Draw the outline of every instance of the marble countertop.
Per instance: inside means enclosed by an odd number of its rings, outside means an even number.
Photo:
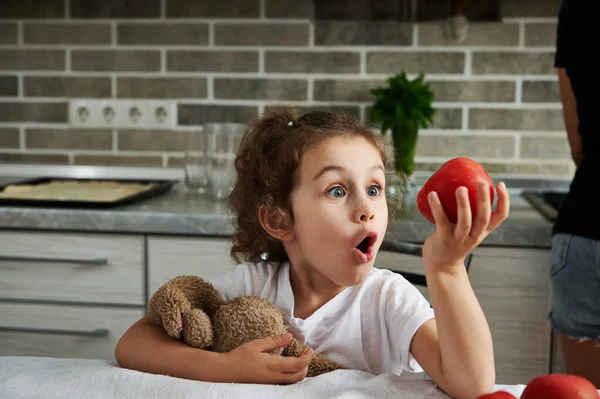
[[[176,183],[170,191],[158,197],[134,204],[110,209],[70,209],[60,208],[0,206],[0,228],[11,229],[150,234],[197,236],[229,236],[232,232],[231,216],[225,203],[212,201],[205,196],[187,192],[183,183]],[[505,180],[511,194],[511,212],[507,221],[484,241],[484,245],[528,247],[549,247],[552,225],[534,209],[520,195],[523,189],[535,184],[539,188],[552,186],[564,188],[567,182],[563,181],[515,180],[511,181]],[[403,208],[389,226],[386,239],[416,242],[423,242],[434,228],[418,211],[415,203],[416,191],[405,194]],[[54,168],[52,176],[112,176],[139,177],[140,172],[156,178],[173,178],[181,181],[180,170],[139,171],[139,169],[71,168]],[[39,176],[44,169],[4,167],[0,164],[0,181],[16,176]]]

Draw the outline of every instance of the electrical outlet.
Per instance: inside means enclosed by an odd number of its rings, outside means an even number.
[[[126,129],[144,129],[148,130],[169,129],[176,127],[177,121],[177,107],[175,101],[120,99],[93,99],[87,100],[80,99],[69,102],[69,117],[70,125],[74,127]]]
[[[118,118],[121,111],[118,106],[114,101],[108,100],[99,100],[95,102],[98,114],[98,125],[93,127],[102,128],[118,128]]]
[[[148,100],[145,108],[146,118],[145,120],[147,128],[154,129],[171,129],[175,127],[177,122],[177,107],[175,101],[170,101]]]
[[[115,102],[119,111],[117,121],[117,127],[120,128],[133,129],[146,127],[145,118],[146,111],[145,110],[142,101],[124,100],[119,100]]]
[[[74,127],[81,127],[92,128],[98,126],[100,123],[99,103],[97,101],[79,100],[72,100],[69,105],[69,117],[70,125]]]

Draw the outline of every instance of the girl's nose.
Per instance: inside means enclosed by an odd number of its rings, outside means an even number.
[[[374,211],[372,205],[367,202],[362,201],[359,205],[355,213],[355,221],[358,223],[364,223],[374,218]]]

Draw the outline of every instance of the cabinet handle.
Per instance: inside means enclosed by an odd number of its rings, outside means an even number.
[[[90,331],[65,330],[53,329],[45,329],[43,328],[39,329],[35,328],[15,327],[6,327],[0,326],[0,332],[34,333],[52,335],[68,335],[73,336],[96,337],[100,337],[98,338],[106,337],[109,333],[108,329],[101,328]]]
[[[386,241],[385,239],[382,243],[381,248],[384,251],[393,252],[401,254],[404,254],[416,256],[422,256],[422,245],[412,244],[407,242],[391,241]]]
[[[22,262],[26,261],[31,262],[41,262],[64,263],[88,264],[99,265],[104,265],[108,264],[108,259],[104,258],[61,258],[39,257],[26,256],[8,255],[0,255],[0,261],[20,261]]]

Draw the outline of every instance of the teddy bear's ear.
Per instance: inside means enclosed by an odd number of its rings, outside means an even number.
[[[287,241],[294,238],[294,234],[290,217],[281,209],[272,209],[268,208],[264,205],[260,205],[258,214],[261,225],[266,232],[275,239],[282,241]]]

